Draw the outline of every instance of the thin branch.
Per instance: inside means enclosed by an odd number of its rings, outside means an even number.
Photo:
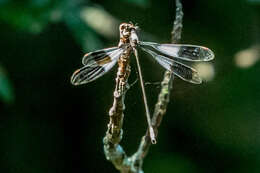
[[[161,90],[159,94],[157,103],[156,103],[152,119],[152,125],[154,129],[155,133],[156,137],[158,133],[158,127],[160,126],[162,119],[166,112],[169,101],[170,94],[174,77],[171,71],[166,71],[164,75],[164,79],[161,83]],[[183,25],[182,26],[183,16],[182,5],[180,1],[181,0],[176,0],[176,14],[175,18],[172,33],[171,31],[172,37],[172,43],[177,43],[179,42],[181,38],[181,34]],[[135,161],[140,163],[137,164],[140,165],[140,170],[142,167],[143,160],[148,153],[151,143],[148,132],[148,129],[146,133],[142,138],[139,147],[137,151],[132,157],[138,158]]]
[[[128,157],[123,149],[119,144],[122,138],[123,131],[122,128],[123,122],[124,100],[128,85],[127,81],[130,73],[130,67],[126,57],[129,56],[129,52],[127,49],[120,58],[119,61],[119,67],[116,80],[116,86],[114,94],[114,102],[112,107],[109,112],[110,117],[110,121],[108,125],[108,129],[105,136],[103,140],[104,146],[104,150],[107,160],[110,160],[118,170],[122,173],[143,173],[142,167],[143,161],[149,150],[151,143],[149,135],[149,126],[145,134],[142,138],[138,150],[132,156]],[[151,122],[155,132],[156,137],[158,133],[158,128],[166,111],[169,100],[170,93],[172,86],[173,81],[173,77],[172,72],[166,71],[164,75],[164,79],[161,83],[161,90],[159,95],[158,100],[155,106],[153,117]],[[172,43],[176,43],[180,41],[182,28],[182,21],[183,17],[182,6],[180,0],[176,0],[176,15],[172,32]],[[126,75],[119,73],[126,70]]]
[[[122,54],[119,59],[118,64],[119,65],[118,70],[116,81],[116,85],[114,93],[114,100],[113,105],[111,108],[109,112],[110,120],[109,122],[107,131],[105,136],[103,140],[104,146],[104,150],[106,157],[106,159],[111,161],[118,170],[123,173],[127,173],[129,169],[129,164],[127,156],[125,152],[121,146],[119,144],[122,138],[123,132],[122,128],[123,124],[123,120],[124,116],[123,112],[125,108],[124,102],[125,96],[126,93],[129,86],[128,83],[128,78],[130,74],[130,70],[129,59],[130,53],[129,49],[126,49]]]
[[[176,0],[176,14],[173,27],[171,34],[172,36],[172,43],[179,43],[181,39],[181,35],[183,26],[183,15],[184,15],[182,7],[181,0]]]

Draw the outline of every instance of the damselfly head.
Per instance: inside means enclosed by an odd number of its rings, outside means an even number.
[[[123,23],[119,26],[120,34],[121,39],[122,37],[125,38],[129,38],[130,34],[131,36],[131,32],[134,28],[135,31],[137,28],[134,24],[130,23]]]

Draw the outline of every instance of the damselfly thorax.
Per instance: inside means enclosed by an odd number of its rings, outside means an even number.
[[[155,144],[155,139],[151,125],[149,112],[147,104],[146,96],[138,57],[137,48],[141,49],[149,54],[164,68],[185,81],[196,84],[200,84],[202,80],[199,76],[197,71],[191,67],[183,63],[184,61],[190,62],[209,61],[214,58],[214,53],[209,49],[205,47],[201,46],[192,45],[184,44],[160,44],[152,42],[147,42],[139,41],[136,31],[138,27],[130,23],[124,23],[119,26],[120,35],[120,39],[119,43],[117,47],[108,48],[88,53],[83,57],[82,61],[83,67],[79,69],[74,72],[71,78],[71,83],[74,85],[79,85],[91,82],[102,76],[107,72],[118,62],[119,67],[118,68],[117,76],[116,80],[122,82],[116,82],[121,84],[116,86],[116,90],[119,91],[119,96],[124,92],[122,88],[125,88],[130,71],[130,66],[129,64],[131,51],[132,53],[133,51],[136,58],[140,81],[143,93],[147,119],[149,127],[150,135],[151,139]]]

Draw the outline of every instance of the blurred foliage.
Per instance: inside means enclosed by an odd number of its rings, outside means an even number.
[[[46,26],[52,17],[51,14],[53,10],[57,5],[53,2],[55,1],[43,0],[38,0],[34,1],[19,1],[21,2],[13,1],[5,1],[7,2],[1,4],[0,13],[1,20],[2,20],[9,24],[15,28],[21,30],[31,32],[36,34],[42,31]]]
[[[50,172],[114,172],[112,164],[106,161],[102,149],[102,141],[108,120],[107,113],[112,103],[112,97],[116,69],[94,82],[84,86],[75,87],[70,84],[70,76],[81,64],[81,58],[85,52],[118,45],[118,23],[131,21],[138,24],[141,29],[140,36],[144,41],[169,42],[174,16],[174,1],[136,0],[107,1],[95,0],[0,0],[0,46],[1,50],[0,85],[0,172],[9,173]],[[201,0],[183,1],[184,15],[184,27],[182,37],[182,43],[201,45],[211,48],[216,56],[215,60],[207,66],[214,71],[213,80],[199,85],[192,85],[175,78],[170,106],[159,130],[158,144],[152,147],[144,163],[144,172],[173,172],[177,173],[214,172],[258,173],[260,169],[260,120],[259,116],[260,108],[260,90],[259,67],[260,51],[256,48],[260,41],[260,7],[257,0],[245,0],[229,1],[223,0],[213,1]],[[134,152],[142,135],[145,131],[146,123],[139,85],[135,84],[127,93],[123,145],[130,154]],[[161,81],[164,70],[157,64],[149,61],[148,57],[140,51],[141,60],[145,81],[154,82]],[[151,111],[159,93],[158,87],[152,85],[146,87]],[[98,12],[105,11],[102,16],[111,16],[102,20],[96,17],[102,15],[91,15],[93,23],[82,16],[82,11],[89,9]],[[117,33],[109,37],[98,30],[99,26],[103,30],[108,30]],[[136,79],[134,62],[132,65],[132,73],[130,83]],[[238,65],[246,62],[246,66],[242,67]]]
[[[149,4],[149,0],[121,0],[124,1],[135,4],[140,6],[145,7]]]
[[[83,22],[80,18],[80,9],[83,4],[91,5],[86,1],[76,0],[72,1],[66,0],[61,1],[59,0],[30,0],[17,2],[13,1],[2,3],[0,7],[0,19],[7,23],[11,26],[17,30],[29,32],[33,34],[38,34],[43,31],[49,24],[53,23],[62,22],[66,23],[68,27],[72,32],[76,40],[85,50],[89,50],[98,47],[102,44],[97,36],[94,31],[89,28],[88,24]]]
[[[2,68],[0,64],[0,100],[4,100],[2,101],[8,104],[13,103],[14,99],[14,95],[12,85],[11,85],[9,80],[3,68],[3,66]]]
[[[254,4],[258,4],[259,5],[260,4],[260,0],[248,0],[248,2]]]

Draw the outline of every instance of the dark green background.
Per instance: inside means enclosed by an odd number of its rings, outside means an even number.
[[[66,171],[79,173],[106,172],[117,172],[112,164],[106,161],[103,152],[102,139],[106,130],[108,119],[108,111],[112,104],[112,96],[115,82],[116,68],[100,79],[84,86],[75,87],[70,84],[70,77],[74,70],[81,67],[81,58],[86,52],[117,45],[119,37],[111,39],[98,34],[95,30],[79,19],[80,10],[84,7],[96,7],[103,8],[121,22],[131,21],[138,24],[143,32],[151,36],[149,41],[155,41],[161,43],[170,42],[170,35],[175,12],[174,1],[138,0],[99,1],[77,0],[25,0],[21,1],[7,0],[0,0],[0,161],[0,172],[7,173],[61,173]],[[256,173],[260,172],[260,67],[258,62],[246,69],[240,68],[234,63],[234,55],[238,52],[258,44],[260,40],[260,2],[256,0],[217,0],[213,1],[205,0],[183,0],[184,14],[184,26],[182,36],[182,43],[205,45],[214,51],[215,57],[213,63],[215,70],[214,80],[198,85],[193,85],[176,78],[173,87],[170,104],[159,131],[158,144],[152,146],[149,154],[144,163],[144,171],[152,173],[248,173]],[[136,83],[127,94],[124,127],[124,137],[121,144],[129,155],[135,151],[146,128],[146,121],[140,87]],[[148,56],[142,55],[141,61],[145,81],[152,82],[158,82],[162,80],[164,70],[157,64],[149,60]],[[155,85],[147,85],[147,91],[149,106],[152,111],[160,88]],[[134,61],[130,81],[134,81],[136,77]],[[53,12],[58,12],[58,18],[54,20],[50,17]],[[118,29],[113,32],[118,33]]]

